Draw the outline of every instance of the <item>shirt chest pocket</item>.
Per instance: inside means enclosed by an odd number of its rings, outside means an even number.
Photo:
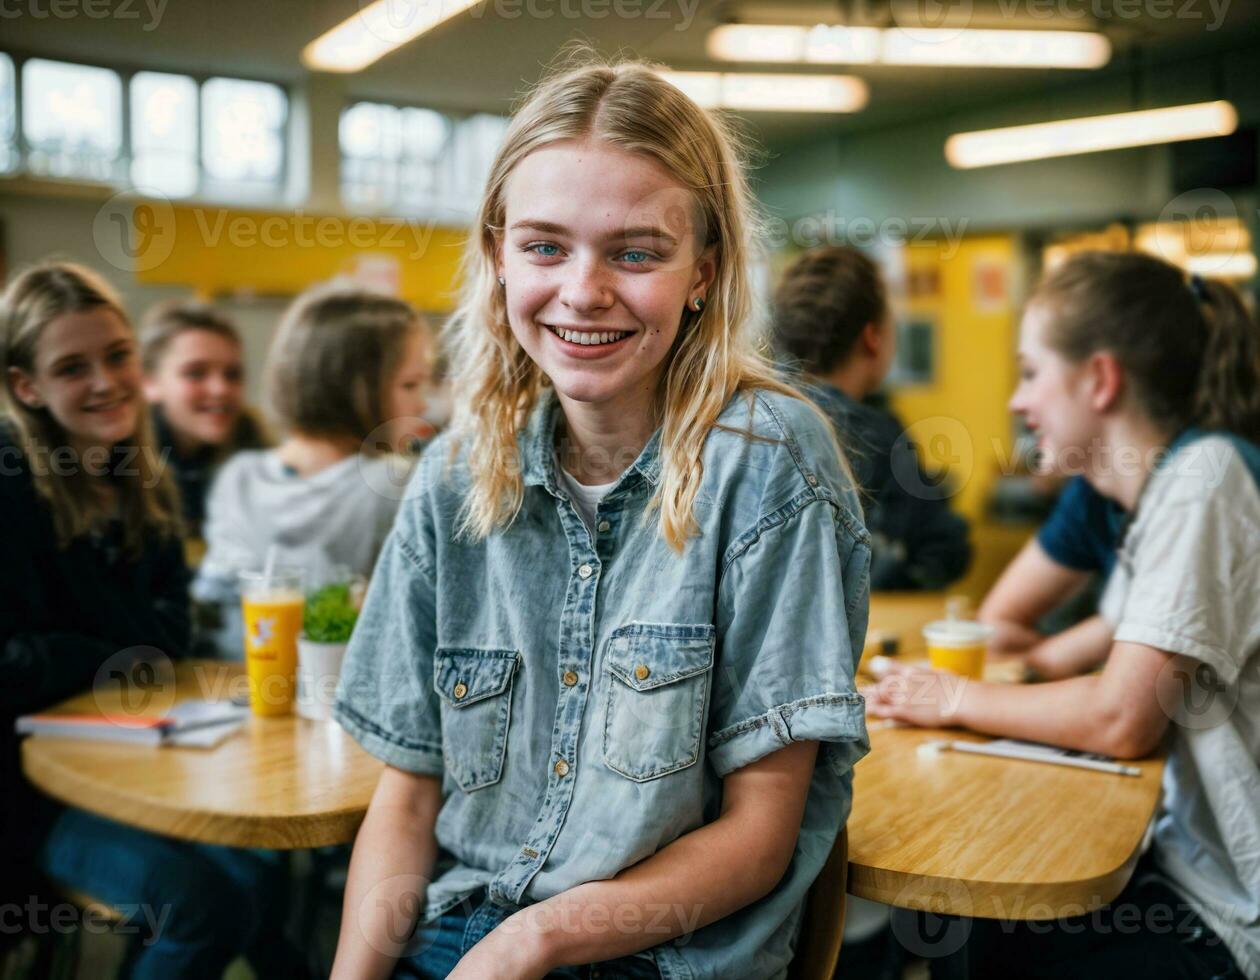
[[[501,650],[439,648],[434,655],[434,687],[441,700],[442,737],[444,764],[462,790],[471,791],[496,783],[501,777],[510,721],[513,678],[519,659],[515,650]]]
[[[654,779],[695,764],[700,753],[715,644],[715,628],[711,625],[631,623],[614,631],[608,642],[604,659],[607,692],[603,739],[603,760],[610,769],[638,783]]]

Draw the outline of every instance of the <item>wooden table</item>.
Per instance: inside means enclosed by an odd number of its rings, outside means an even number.
[[[1163,758],[1138,761],[1141,777],[1129,777],[1033,763],[951,753],[922,755],[917,747],[934,738],[985,740],[956,730],[890,728],[870,718],[872,752],[855,767],[854,804],[849,821],[849,891],[854,895],[906,908],[958,915],[1018,919],[1043,919],[1088,911],[1112,900],[1129,880],[1149,823],[1159,803]],[[903,658],[916,659],[924,652],[919,627],[943,614],[943,594],[877,594],[872,598],[871,627],[901,634]]]
[[[250,717],[244,728],[213,749],[168,748],[32,736],[22,742],[22,763],[25,776],[53,798],[129,825],[163,834],[208,843],[285,849],[314,847],[350,841],[363,817],[383,765],[363,751],[336,723],[308,721],[297,717],[267,718]],[[216,661],[178,663],[172,684],[160,684],[145,693],[144,713],[159,714],[184,697],[228,697],[245,691],[243,664]],[[109,685],[59,704],[53,711],[64,713],[118,713],[127,702],[137,711],[136,692]]]

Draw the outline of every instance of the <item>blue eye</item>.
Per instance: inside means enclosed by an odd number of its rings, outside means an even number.
[[[559,253],[559,247],[552,243],[540,242],[528,244],[525,248],[526,251],[531,251],[543,257],[556,257]]]
[[[645,251],[641,250],[629,250],[622,255],[623,260],[630,262],[632,264],[641,264],[649,260],[653,257]]]

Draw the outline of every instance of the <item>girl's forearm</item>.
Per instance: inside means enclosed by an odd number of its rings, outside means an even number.
[[[373,801],[356,838],[345,891],[341,928],[331,977],[335,980],[365,980],[388,977],[412,936],[417,918],[423,908],[426,888],[436,858],[437,846],[433,830],[440,801],[440,789],[433,800],[421,799],[416,807]]]
[[[724,812],[718,819],[683,836],[650,857],[607,880],[587,882],[519,912],[504,924],[509,934],[515,929],[537,944],[548,969],[603,961],[633,954],[704,927],[764,897],[778,884],[795,850],[804,798],[818,743],[798,743],[779,752],[796,756],[801,785],[782,793],[782,804]],[[767,788],[786,784],[762,784]]]
[[[1105,696],[1101,676],[1084,676],[1044,684],[1014,685],[970,681],[964,684],[953,719],[954,723],[984,734],[1050,743],[1070,748],[1113,755],[1123,755],[1123,716]]]
[[[1105,660],[1112,644],[1113,630],[1109,623],[1100,615],[1094,615],[1069,629],[1044,640],[1030,651],[1027,661],[1028,666],[1044,679],[1052,680],[1079,675],[1097,666]]]

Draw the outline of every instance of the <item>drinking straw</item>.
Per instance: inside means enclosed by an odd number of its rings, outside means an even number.
[[[276,564],[278,550],[277,546],[273,543],[267,549],[263,576],[264,580],[264,587],[270,587]]]

